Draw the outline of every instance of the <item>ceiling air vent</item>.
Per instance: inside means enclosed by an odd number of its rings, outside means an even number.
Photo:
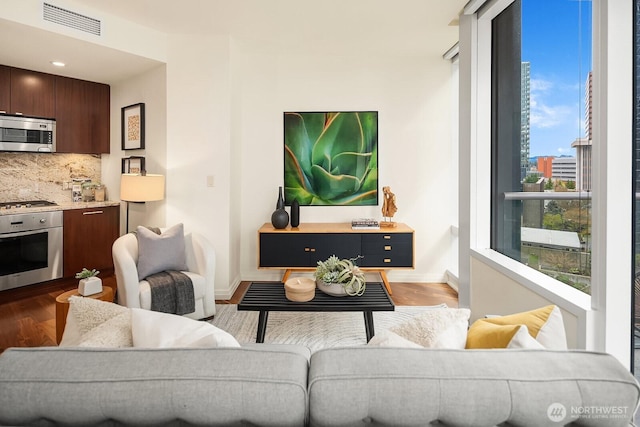
[[[43,20],[62,25],[71,28],[98,36],[101,36],[101,21],[96,19],[85,16],[78,13],[61,8],[47,3],[43,3]]]

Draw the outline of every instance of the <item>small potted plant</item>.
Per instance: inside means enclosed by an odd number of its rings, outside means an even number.
[[[83,268],[81,272],[76,273],[75,278],[80,279],[79,283],[78,292],[83,296],[87,296],[102,292],[102,283],[101,279],[97,276],[100,272],[95,269],[89,270],[87,268]]]
[[[359,257],[351,259],[340,259],[333,255],[325,261],[318,261],[315,272],[316,284],[320,290],[330,295],[337,296],[359,296],[364,293],[366,286],[365,275],[355,263]]]

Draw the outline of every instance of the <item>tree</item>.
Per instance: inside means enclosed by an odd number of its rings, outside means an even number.
[[[539,181],[540,175],[538,174],[529,174],[531,175],[527,175],[524,180],[524,183],[537,183],[538,179]]]
[[[564,230],[565,225],[561,213],[554,214],[546,213],[543,218],[543,228],[553,230]]]
[[[576,185],[574,181],[570,180],[569,179],[566,183],[566,188],[570,190],[574,190],[576,189]]]
[[[553,190],[554,186],[553,181],[550,177],[548,180],[546,180],[544,188],[546,190]]]
[[[559,204],[556,200],[551,200],[547,203],[546,208],[546,213],[553,214],[562,214],[563,210]]]

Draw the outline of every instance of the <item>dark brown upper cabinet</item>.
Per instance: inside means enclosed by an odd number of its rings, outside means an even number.
[[[53,75],[39,72],[3,66],[0,69],[0,111],[10,114],[20,114],[28,116],[51,118],[55,118],[55,79]]]
[[[64,77],[56,76],[55,86],[56,90],[55,97],[57,137],[57,152],[68,153],[110,153],[110,89],[109,85]]]

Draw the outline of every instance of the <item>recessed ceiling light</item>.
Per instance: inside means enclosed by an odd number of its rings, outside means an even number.
[[[65,65],[66,64],[60,61],[51,61],[51,64],[58,67],[64,67]]]

